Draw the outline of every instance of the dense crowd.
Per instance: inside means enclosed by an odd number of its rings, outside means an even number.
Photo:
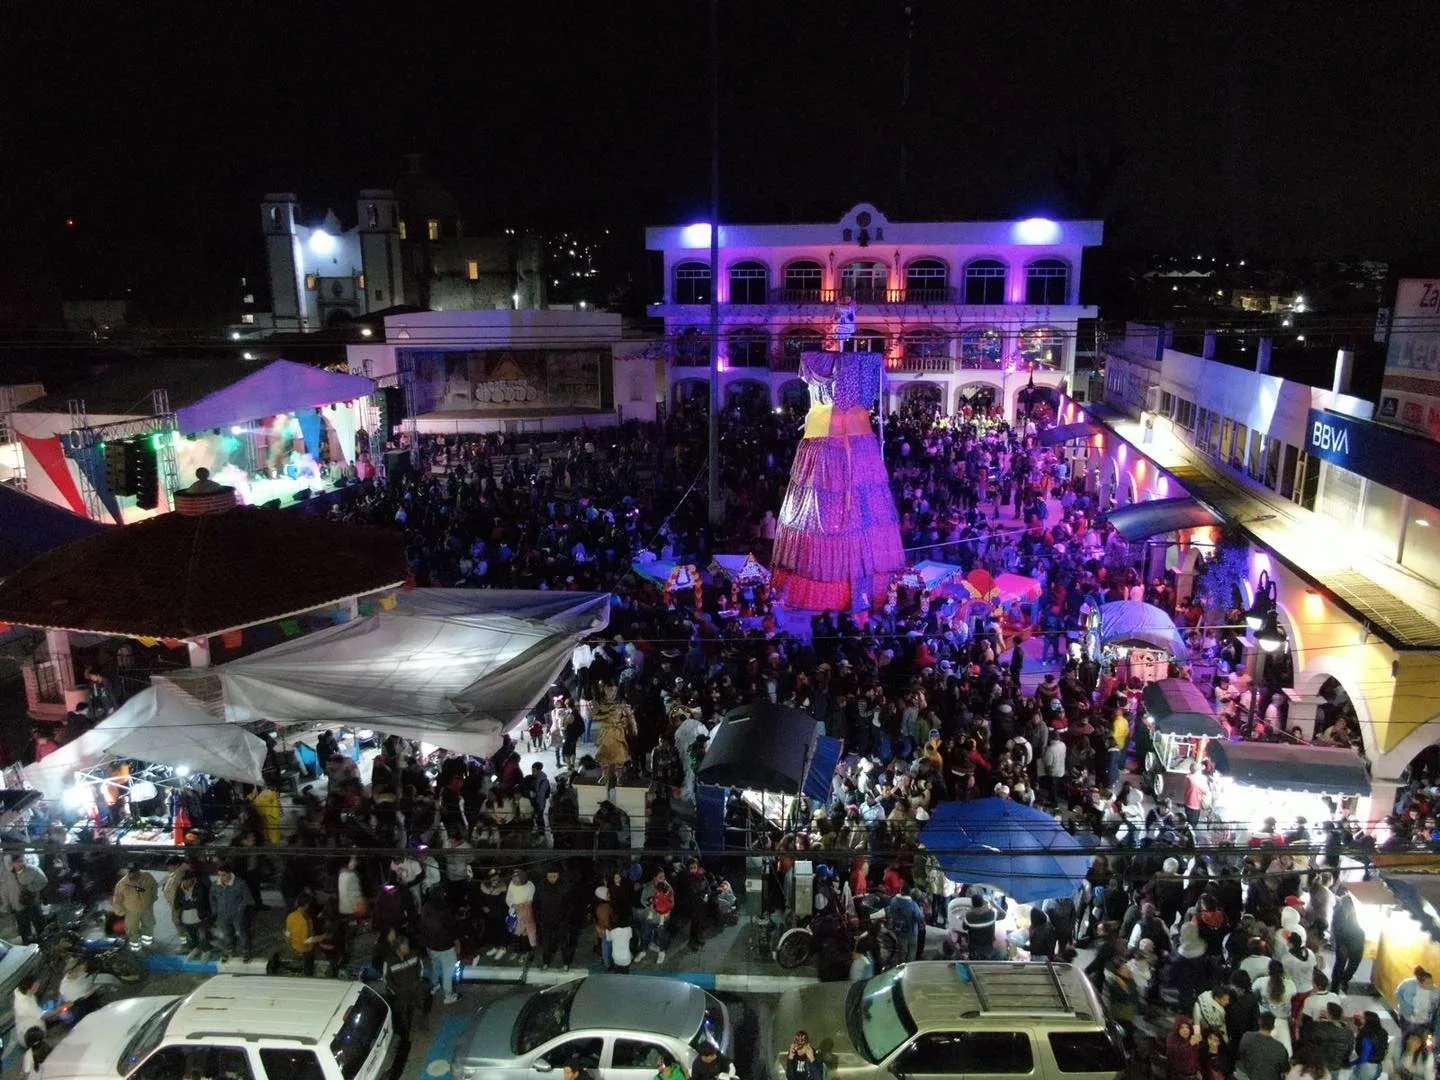
[[[664,961],[674,948],[699,948],[718,925],[736,920],[749,849],[768,851],[760,907],[776,926],[810,922],[819,976],[843,979],[921,955],[1067,957],[1093,947],[1086,970],[1132,1041],[1153,1043],[1175,1077],[1282,1077],[1292,1058],[1303,1076],[1352,1067],[1366,1080],[1387,1049],[1372,1017],[1334,1016],[1364,944],[1338,876],[1341,855],[1365,847],[1341,802],[1324,821],[1282,835],[1272,824],[1223,854],[1205,843],[1208,773],[1196,769],[1178,805],[1147,800],[1130,776],[1150,747],[1138,683],[1077,646],[1088,616],[1109,600],[1146,599],[1172,612],[1215,679],[1239,737],[1287,738],[1283,696],[1250,684],[1235,630],[1240,618],[1203,594],[1176,596],[1176,575],[1143,576],[1142,553],[1098,519],[1096,497],[1059,451],[1038,446],[1033,420],[1016,429],[984,413],[939,420],[920,410],[889,418],[884,445],[909,555],[1035,579],[1039,596],[990,608],[897,586],[872,615],[825,611],[798,629],[762,582],[669,591],[634,568],[656,558],[708,567],[717,552],[768,552],[797,436],[797,413],[726,413],[721,426],[725,525],[706,525],[704,416],[683,410],[664,423],[571,434],[555,445],[494,435],[423,438],[416,468],[390,472],[337,516],[403,530],[417,585],[610,591],[614,599],[607,633],[580,645],[560,684],[491,760],[418,760],[415,746],[386,740],[366,782],[328,734],[316,749],[329,781],[323,798],[304,791],[300,824],[285,838],[268,809],[249,803],[229,861],[193,921],[170,899],[191,947],[217,926],[228,949],[248,951],[236,905],[258,904],[260,881],[277,876],[287,905],[289,954],[305,970],[346,965],[360,920],[377,930],[374,963],[400,973],[421,950],[448,1001],[456,958],[570,967],[586,941],[611,971]],[[702,855],[696,843],[696,775],[712,727],[733,707],[759,702],[804,709],[847,749],[826,800],[794,799],[780,818],[731,793],[725,813],[725,851]],[[940,803],[995,796],[1044,808],[1101,854],[1074,895],[1031,907],[946,880],[920,837]],[[649,788],[640,857],[631,854],[629,817],[608,799],[582,824],[577,781]],[[790,884],[801,853],[816,866],[814,910],[789,911]],[[1409,1027],[1429,1032],[1437,997],[1417,980]],[[1433,1063],[1408,1042],[1390,1056],[1415,1076],[1434,1076]],[[1320,733],[1347,726],[1345,703],[1338,698]],[[1434,826],[1422,793],[1411,836]],[[1042,640],[1039,680],[1026,641]],[[278,865],[260,851],[288,842]]]

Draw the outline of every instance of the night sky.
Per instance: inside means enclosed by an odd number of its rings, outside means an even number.
[[[1440,3],[972,3],[961,0],[914,0],[910,108],[900,107],[908,28],[904,0],[722,0],[723,214],[733,220],[827,219],[865,198],[893,217],[975,218],[1037,213],[1105,215],[1117,248],[1214,250],[1224,241],[1240,252],[1389,258],[1431,246],[1440,234]],[[350,216],[358,189],[394,183],[406,152],[421,150],[475,225],[614,225],[639,248],[641,224],[697,219],[707,205],[708,145],[707,9],[702,0],[482,3],[467,4],[7,4],[0,19],[6,104],[0,116],[8,273],[24,267],[144,289],[160,279],[218,291],[259,260],[257,200],[268,190],[288,190]],[[907,184],[901,185],[901,144],[908,146]]]

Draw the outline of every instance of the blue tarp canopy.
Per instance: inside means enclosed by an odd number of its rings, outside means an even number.
[[[1188,648],[1170,616],[1157,606],[1135,601],[1117,601],[1101,605],[1099,639],[1102,644],[1147,644],[1167,651],[1179,661],[1188,660]]]
[[[817,802],[828,805],[831,793],[833,776],[843,753],[843,740],[834,737],[822,736],[817,739],[816,745],[802,789],[802,794]]]
[[[705,756],[696,773],[697,780],[703,784],[793,795],[801,794],[815,755],[817,729],[815,719],[810,713],[791,707],[764,702],[743,706],[729,712],[713,733]]]
[[[992,797],[969,801],[946,801],[937,806],[920,835],[920,842],[933,854],[946,877],[965,884],[989,886],[1022,903],[1071,895],[1084,880],[1091,861],[1078,839],[1066,831],[1057,820],[1045,812],[1010,800]]]
[[[1219,772],[1236,782],[1256,787],[1342,796],[1368,796],[1372,791],[1364,760],[1354,749],[1278,743],[1241,742],[1237,743],[1217,742],[1211,745],[1208,751]]]
[[[108,527],[11,487],[0,484],[0,534],[0,578],[7,577],[37,557],[53,549],[97,533]]]

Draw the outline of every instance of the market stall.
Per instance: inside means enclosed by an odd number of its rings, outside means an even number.
[[[1071,895],[1083,883],[1091,861],[1080,840],[1066,830],[1059,821],[1046,812],[1007,799],[987,798],[968,801],[947,801],[936,807],[920,835],[921,844],[933,854],[940,868],[951,881],[991,888],[1023,904]]]
[[[1203,761],[1212,740],[1225,739],[1226,733],[1209,702],[1195,685],[1184,679],[1162,679],[1146,685],[1142,697],[1144,715],[1142,721],[1150,732],[1150,747],[1141,763],[1147,788],[1157,797],[1167,793],[1167,787],[1179,788],[1192,762]],[[1179,791],[1171,790],[1169,794],[1176,795]]]
[[[1282,831],[1292,827],[1298,817],[1313,822],[1333,818],[1338,807],[1354,808],[1358,799],[1369,795],[1371,787],[1364,759],[1355,750],[1298,744],[1215,741],[1207,749],[1216,769],[1214,784],[1214,818],[1234,831],[1236,841],[1244,840],[1268,818],[1274,818]]]
[[[1117,601],[1101,605],[1090,630],[1091,648],[1099,648],[1098,660],[1107,671],[1112,671],[1123,683],[1135,679],[1147,683],[1167,678],[1171,660],[1182,663],[1188,661],[1189,653],[1184,638],[1168,614],[1157,606],[1135,601]]]

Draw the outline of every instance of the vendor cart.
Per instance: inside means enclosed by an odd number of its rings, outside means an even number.
[[[1193,683],[1182,679],[1163,679],[1146,685],[1142,697],[1143,707],[1151,722],[1152,744],[1142,763],[1146,787],[1157,798],[1166,795],[1168,776],[1189,773],[1191,762],[1204,761],[1211,741],[1225,739],[1225,730],[1205,696]]]

